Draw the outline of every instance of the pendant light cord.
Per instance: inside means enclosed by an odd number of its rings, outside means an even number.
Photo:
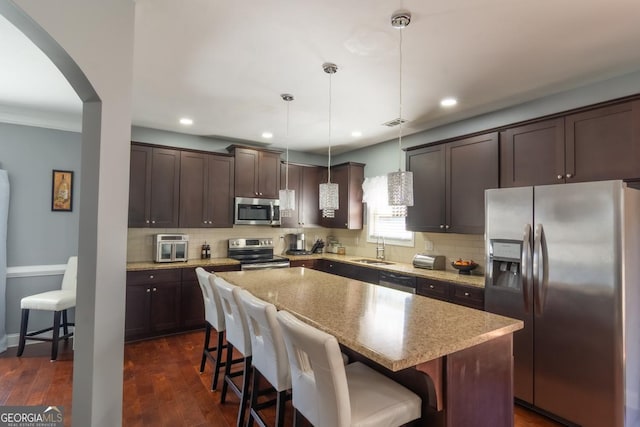
[[[403,31],[401,28],[399,31],[400,35],[399,40],[399,99],[399,147],[398,162],[399,164],[398,171],[401,171],[402,157],[402,132],[403,128],[402,109],[402,67],[403,63],[402,44],[402,35]]]
[[[328,179],[327,183],[331,183],[330,178],[331,180],[331,173],[330,169],[331,165],[331,147],[332,125],[332,113],[331,115],[332,107],[332,73],[329,73],[329,121],[328,119],[329,125],[329,131],[328,162]]]
[[[288,176],[289,158],[289,107],[290,101],[287,101],[286,104],[287,108],[286,129],[286,160],[285,181],[285,188],[287,191],[289,190],[288,185],[288,180],[289,174]]]

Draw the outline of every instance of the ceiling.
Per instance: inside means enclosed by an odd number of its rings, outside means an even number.
[[[399,30],[391,27],[390,16],[402,8],[412,13],[412,22],[403,32],[403,113],[405,135],[586,84],[640,70],[640,0],[434,0],[427,2],[420,0],[316,0],[296,2],[288,0],[264,0],[252,3],[215,0],[137,0],[134,60],[133,125],[282,147],[308,152],[325,152],[329,142],[329,77],[322,69],[323,62],[334,62],[339,70],[332,78],[331,143],[337,153],[396,138],[399,130],[382,124],[399,117]],[[42,54],[5,20],[0,19],[0,55],[10,67],[0,67],[0,118],[36,111],[42,120],[79,122],[80,103],[67,83]],[[290,103],[289,135],[287,139],[286,103],[279,96],[290,92],[296,99]],[[438,102],[448,95],[458,99],[458,105],[445,110]],[[194,122],[189,128],[178,123],[180,117],[190,117]],[[265,130],[274,133],[271,141],[260,137]],[[361,131],[362,137],[352,137],[352,131]]]

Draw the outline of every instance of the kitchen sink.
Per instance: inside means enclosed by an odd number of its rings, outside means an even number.
[[[391,265],[395,263],[391,262],[385,261],[380,260],[366,259],[357,259],[353,261],[357,262],[372,265]]]

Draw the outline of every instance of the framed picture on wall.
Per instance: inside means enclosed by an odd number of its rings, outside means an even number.
[[[73,171],[53,170],[52,181],[52,198],[51,211],[72,211],[73,180]]]

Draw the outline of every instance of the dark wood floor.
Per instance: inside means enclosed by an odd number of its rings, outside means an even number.
[[[238,400],[231,392],[225,404],[219,404],[219,392],[210,392],[211,367],[209,362],[204,373],[199,375],[199,364],[204,332],[195,332],[125,345],[124,360],[124,381],[123,426],[182,426],[197,427],[204,426],[227,427],[235,426],[238,404]],[[0,355],[0,405],[56,405],[64,407],[66,427],[71,425],[72,375],[73,354],[70,344],[67,348],[61,346],[58,361],[49,362],[50,345],[44,344],[35,344],[27,347],[21,358],[15,357],[15,347]],[[558,427],[556,423],[516,405],[515,414],[515,427]],[[287,416],[288,421],[292,410],[289,406]],[[272,420],[272,414],[266,413],[267,418]]]

